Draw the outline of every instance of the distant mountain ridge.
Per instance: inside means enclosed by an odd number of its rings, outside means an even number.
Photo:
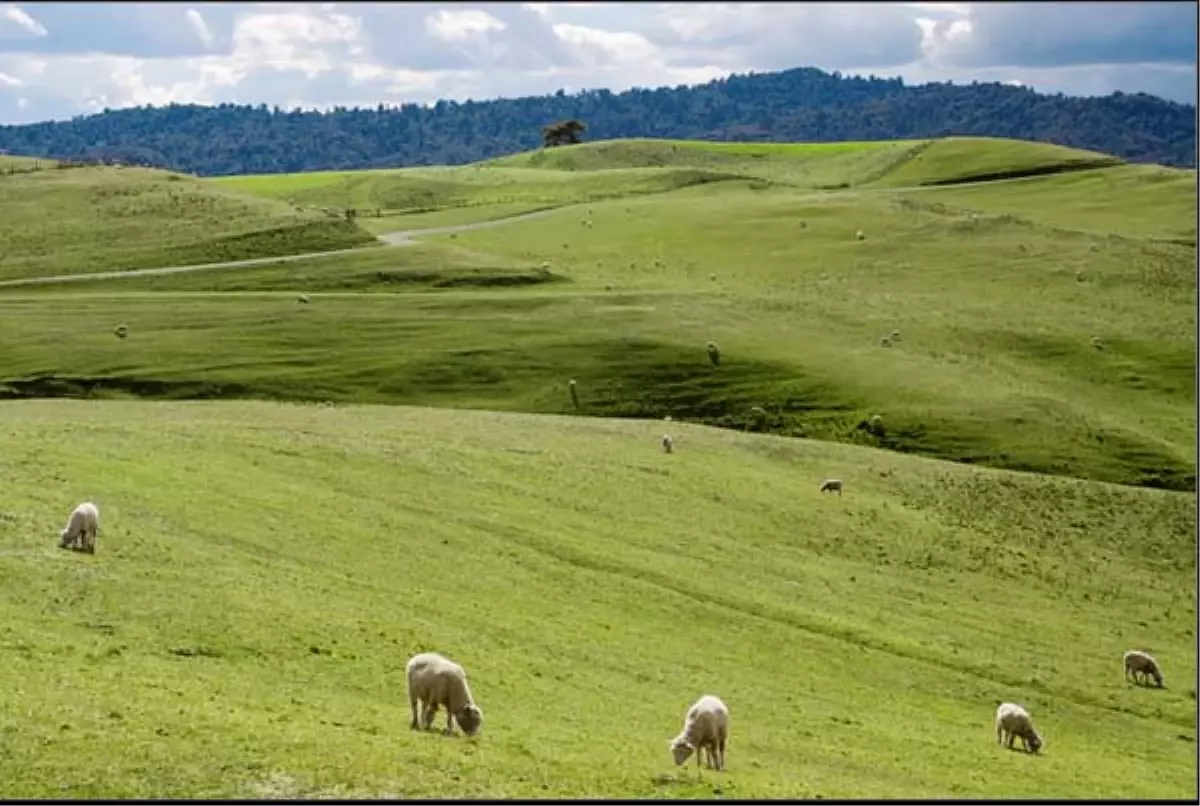
[[[417,105],[291,113],[261,105],[178,105],[112,110],[67,121],[0,127],[0,152],[51,158],[135,162],[207,176],[467,163],[539,147],[543,124],[577,117],[587,125],[585,139],[662,138],[726,141],[808,141],[883,140],[968,135],[1036,140],[1107,153],[1130,161],[1196,167],[1196,107],[1138,93],[1086,98],[1041,94],[1026,88],[995,83],[905,85],[902,80],[843,76],[809,67],[734,76],[700,85],[615,92],[600,90],[465,103],[442,101],[428,108]]]

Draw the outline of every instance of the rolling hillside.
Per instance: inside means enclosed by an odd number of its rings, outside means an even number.
[[[228,193],[192,177],[142,168],[90,167],[61,168],[42,162],[30,170],[30,161],[17,161],[11,174],[0,161],[0,280],[51,275],[191,264],[329,250],[369,244],[373,237],[351,224],[314,211],[300,212],[281,202]]]
[[[23,401],[2,404],[0,477],[6,480],[0,531],[0,617],[10,685],[0,689],[5,737],[0,769],[8,798],[350,797],[423,798],[1195,798],[1195,496],[969,468],[878,451],[673,424],[677,453],[658,451],[659,423],[378,407],[285,406],[276,404]],[[479,738],[454,740],[409,731],[402,666],[409,655],[432,647],[464,663],[486,720]],[[666,749],[692,699],[712,690],[730,705],[732,730],[725,774],[676,769]],[[1000,699],[1024,702],[1047,740],[1041,757],[997,748],[991,718]],[[105,518],[94,558],[54,549],[65,505],[93,495]],[[1131,646],[1149,647],[1166,667],[1166,690],[1134,688],[1121,680],[1120,654]],[[821,477],[846,479],[842,498],[816,492]]]
[[[0,380],[9,395],[122,394],[380,402],[567,413],[566,379],[578,379],[588,415],[685,418],[697,422],[859,443],[965,462],[1183,490],[1194,490],[1195,173],[1139,166],[1094,167],[1097,155],[1035,144],[985,140],[824,147],[658,143],[592,144],[463,168],[209,180],[214,186],[319,207],[376,202],[393,205],[362,219],[376,232],[502,219],[497,227],[427,234],[420,245],[257,267],[3,290],[8,365]],[[1036,175],[1025,179],[946,185],[946,181],[998,172]],[[710,367],[702,346],[713,339],[724,349],[722,367]],[[318,304],[299,306],[293,296],[260,296],[281,291],[323,294]],[[134,335],[122,342],[107,334],[124,322]],[[872,415],[881,415],[885,429],[862,428]],[[524,221],[511,216],[536,208],[544,211]]]
[[[1196,174],[1037,143],[954,138],[845,144],[716,144],[678,141],[599,142],[454,167],[198,179],[138,169],[46,168],[0,176],[0,212],[10,212],[0,264],[0,642],[12,685],[0,689],[0,791],[10,798],[293,798],[1196,799]],[[479,737],[451,739],[409,731],[404,661],[430,649],[463,663],[486,719]],[[675,768],[666,747],[700,694],[719,693],[732,710],[727,772]],[[1026,704],[1047,744],[1037,757],[997,747],[992,719],[1004,700]],[[55,547],[68,511],[87,498],[102,509],[99,551],[92,557]],[[1123,682],[1121,652],[1150,650],[1167,672],[1163,690]],[[194,267],[225,253],[266,262]],[[845,480],[844,496],[817,491],[829,477]]]

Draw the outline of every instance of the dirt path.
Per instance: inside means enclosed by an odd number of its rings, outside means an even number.
[[[28,278],[0,281],[0,288],[151,276],[175,274],[196,271],[244,268],[300,261],[323,257],[360,253],[379,248],[375,245],[336,250],[212,263],[178,266]],[[379,242],[388,247],[404,247],[417,243],[416,237],[461,232],[493,227],[549,214],[573,205],[543,209],[490,220],[423,229],[398,231],[376,236]]]

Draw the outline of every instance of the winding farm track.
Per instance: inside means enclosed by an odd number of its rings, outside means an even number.
[[[232,269],[301,261],[316,258],[359,253],[379,248],[378,244],[346,249],[191,265],[52,276],[0,281],[0,288],[37,285],[175,274],[195,271]],[[415,237],[468,231],[493,227],[549,214],[575,205],[567,205],[522,213],[490,220],[423,229],[399,231],[377,235],[377,240],[388,247],[404,247],[417,243]]]

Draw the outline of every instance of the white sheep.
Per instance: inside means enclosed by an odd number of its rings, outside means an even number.
[[[861,230],[857,230],[855,236],[857,240],[861,241],[865,239],[865,233]]]
[[[311,301],[307,294],[300,294],[297,298],[298,302],[302,304],[307,304]]]
[[[412,714],[410,728],[417,729],[419,723],[424,730],[429,730],[439,707],[445,707],[447,714],[447,724],[443,734],[453,735],[453,724],[455,720],[467,735],[474,735],[481,729],[483,714],[474,701],[469,687],[465,670],[459,665],[435,652],[427,652],[413,656],[406,665],[407,686]],[[422,705],[421,719],[418,724],[418,700]]]
[[[1138,650],[1129,650],[1124,653],[1123,658],[1124,673],[1127,680],[1132,676],[1133,682],[1144,682],[1147,676],[1152,677],[1160,688],[1164,686],[1164,677],[1160,667],[1155,659],[1148,653]]]
[[[896,342],[901,340],[901,334],[899,330],[893,330],[889,337],[890,341]]]
[[[71,513],[67,525],[60,535],[60,548],[81,549],[91,554],[95,554],[95,546],[99,523],[99,514],[98,507],[90,501],[86,501],[78,505]]]
[[[820,486],[820,492],[837,492],[839,496],[842,494],[843,484],[842,480],[831,478],[823,481]]]
[[[995,723],[998,745],[1006,739],[1008,748],[1012,749],[1015,738],[1020,737],[1025,750],[1037,753],[1043,744],[1043,740],[1034,728],[1029,713],[1019,705],[1005,702],[1000,704],[997,709]]]
[[[123,339],[127,337],[128,333],[128,328],[126,324],[122,323],[117,325],[114,329],[114,334],[119,338]]]
[[[661,442],[664,452],[669,454],[673,452],[673,441],[671,435],[663,435]]]
[[[729,717],[726,705],[715,695],[704,695],[689,708],[682,731],[668,743],[676,765],[682,765],[697,750],[697,770],[699,771],[706,749],[708,754],[707,765],[717,770],[725,770],[725,747],[728,734]]]

